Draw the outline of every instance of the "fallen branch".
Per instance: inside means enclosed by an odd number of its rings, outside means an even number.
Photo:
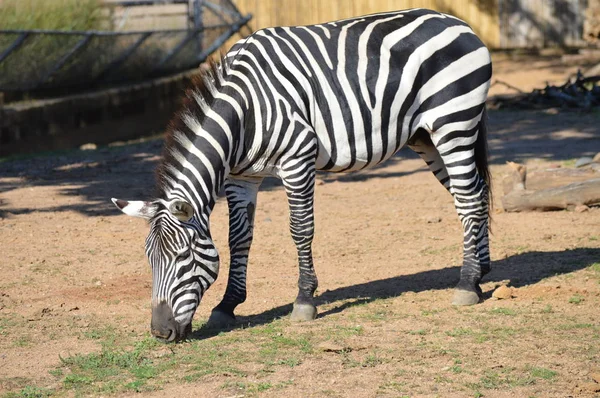
[[[488,101],[489,106],[496,109],[503,108],[534,109],[563,108],[589,110],[595,106],[600,106],[600,88],[597,84],[600,80],[600,76],[593,76],[585,77],[579,70],[574,80],[570,78],[562,85],[554,86],[547,83],[545,88],[541,89],[534,89],[530,93],[526,93],[519,89],[505,82],[496,79],[492,85],[502,85],[519,93],[515,95],[501,95],[490,98]]]
[[[505,192],[507,189],[508,182],[512,180],[512,187],[502,199],[502,204],[505,211],[510,212],[531,211],[536,210],[540,211],[569,209],[584,205],[587,206],[600,204],[600,178],[589,179],[560,186],[535,190],[531,189],[527,189],[527,172],[525,166],[508,161],[509,166],[513,169],[513,173],[505,180]],[[559,177],[555,180],[565,181],[567,173],[548,173],[546,170],[546,174],[554,174]],[[582,173],[576,171],[574,174],[577,178],[582,178]],[[546,184],[552,184],[552,182]]]

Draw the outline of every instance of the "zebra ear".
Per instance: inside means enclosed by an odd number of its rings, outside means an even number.
[[[115,205],[118,208],[124,213],[131,216],[136,217],[147,219],[152,218],[155,214],[157,210],[157,205],[151,202],[143,201],[129,201],[113,198],[112,197],[112,201]]]
[[[185,222],[189,221],[193,217],[194,213],[194,209],[193,209],[192,205],[184,201],[177,200],[171,203],[169,207],[169,211],[179,220]]]

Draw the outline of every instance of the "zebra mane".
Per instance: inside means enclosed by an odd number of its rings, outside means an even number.
[[[185,152],[181,150],[182,146],[180,137],[187,136],[193,143],[194,131],[189,127],[193,124],[197,125],[201,124],[211,106],[218,91],[221,87],[229,69],[229,64],[226,58],[221,55],[219,63],[211,59],[200,66],[200,73],[192,77],[190,85],[186,90],[180,104],[179,109],[169,123],[165,133],[165,139],[161,159],[156,169],[156,188],[155,197],[165,199],[166,191],[173,185],[174,175],[179,167],[176,157]]]

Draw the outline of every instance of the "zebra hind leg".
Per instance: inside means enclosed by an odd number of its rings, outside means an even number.
[[[457,305],[473,305],[481,301],[482,293],[479,284],[482,278],[490,269],[490,258],[488,234],[489,204],[488,172],[487,167],[487,152],[481,150],[481,140],[485,140],[485,121],[473,120],[464,123],[472,127],[464,130],[447,132],[439,131],[432,134],[432,140],[445,166],[449,185],[445,184],[453,196],[456,209],[463,227],[464,238],[463,243],[463,264],[461,270],[459,283],[456,288],[452,304]]]
[[[229,178],[226,183],[225,188],[229,211],[229,234],[230,264],[228,281],[226,291],[222,300],[213,310],[208,322],[209,327],[223,328],[235,325],[234,309],[246,300],[246,283],[248,258],[253,236],[253,223],[258,189],[262,179],[252,180],[238,180]]]
[[[297,249],[299,268],[298,295],[294,303],[291,317],[291,321],[307,321],[315,319],[317,315],[317,311],[313,298],[314,293],[319,285],[313,265],[312,250],[312,244],[314,233],[314,214],[313,210],[315,178],[314,154],[309,154],[290,163],[289,168],[284,164],[281,171],[281,176],[287,195],[290,214],[290,231]]]

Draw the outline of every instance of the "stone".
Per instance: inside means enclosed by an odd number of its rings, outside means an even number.
[[[598,152],[593,158],[593,162],[596,163],[600,163],[600,152]]]
[[[502,300],[503,299],[511,299],[513,296],[513,290],[511,287],[505,286],[504,285],[499,287],[493,292],[492,297]]]
[[[585,212],[589,210],[589,207],[585,205],[577,205],[574,209],[574,211],[578,213],[581,213]]]
[[[596,383],[600,383],[600,371],[597,371],[591,374],[590,375],[590,376]]]
[[[577,168],[585,166],[593,162],[593,158],[589,157],[580,157],[575,163],[575,167]]]

